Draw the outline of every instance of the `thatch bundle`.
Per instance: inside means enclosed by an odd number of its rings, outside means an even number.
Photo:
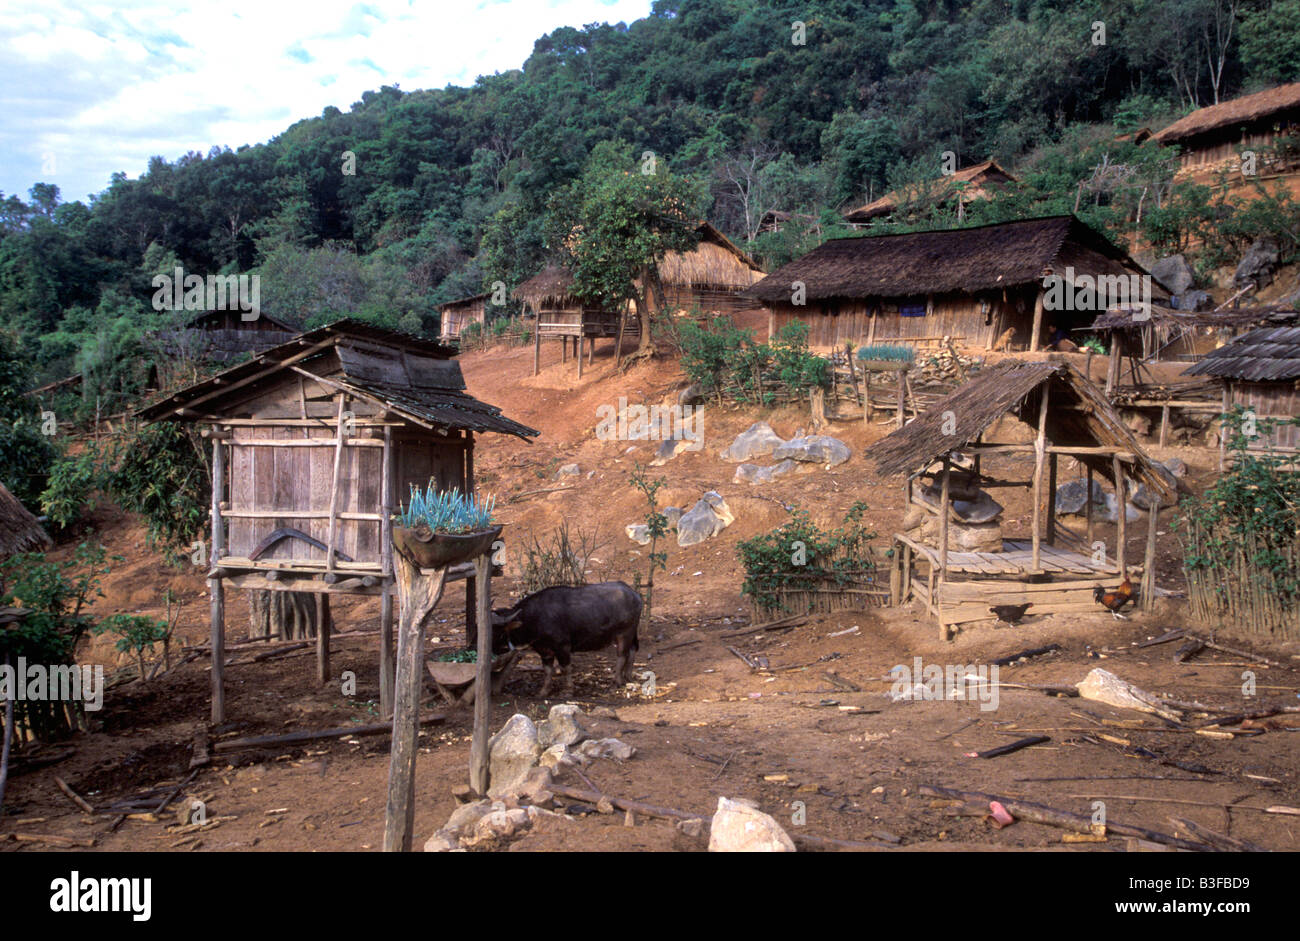
[[[572,273],[568,269],[553,265],[545,268],[519,286],[512,292],[512,296],[535,310],[546,309],[562,309],[581,306],[581,302],[570,293],[574,280]]]
[[[41,527],[36,517],[26,510],[4,485],[0,482],[0,559],[19,553],[37,551],[47,548],[52,541]]]
[[[736,290],[747,288],[761,280],[763,274],[758,264],[709,223],[702,223],[699,228],[700,240],[695,248],[687,252],[668,253],[659,265],[659,274],[662,284]]]

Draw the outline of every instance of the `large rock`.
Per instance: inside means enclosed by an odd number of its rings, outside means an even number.
[[[1101,511],[1101,520],[1108,522],[1118,522],[1118,504],[1116,496],[1113,492],[1106,492],[1105,501]],[[1140,511],[1130,503],[1126,502],[1126,521],[1131,522],[1140,518]]]
[[[1172,294],[1180,295],[1187,291],[1195,284],[1195,272],[1182,254],[1175,254],[1158,260],[1149,268],[1150,274]]]
[[[714,491],[710,491],[677,521],[678,545],[682,547],[698,544],[722,531],[734,518],[722,497]]]
[[[787,459],[804,462],[824,464],[831,468],[849,460],[851,452],[847,445],[835,437],[820,435],[811,435],[792,439],[774,450],[773,457],[778,460]]]
[[[678,522],[684,513],[683,509],[675,506],[669,506],[660,511],[663,516],[667,519],[669,529],[675,529]]]
[[[1178,479],[1186,476],[1188,472],[1188,467],[1185,462],[1177,458],[1171,458],[1163,462],[1164,468],[1170,472],[1174,478]]]
[[[720,453],[720,458],[725,461],[735,463],[750,461],[771,454],[779,447],[785,443],[766,422],[757,422],[736,437],[732,444]]]
[[[1272,282],[1279,258],[1278,244],[1270,238],[1261,238],[1252,243],[1240,261],[1234,273],[1234,286],[1240,290],[1252,286],[1257,290],[1262,289]]]
[[[1058,487],[1056,497],[1056,511],[1058,515],[1083,515],[1086,511],[1088,485],[1086,479],[1079,478],[1066,482]],[[1092,498],[1094,506],[1094,514],[1105,509],[1106,493],[1100,482],[1094,479],[1092,483]]]
[[[543,750],[538,741],[538,731],[533,722],[525,715],[515,713],[489,743],[489,796],[500,796],[512,793],[523,783],[531,769],[536,765]]]
[[[1215,305],[1212,296],[1204,290],[1190,290],[1171,298],[1172,306],[1176,309],[1188,311],[1202,311],[1209,310]]]
[[[547,719],[537,724],[537,742],[544,749],[557,744],[568,746],[574,745],[586,738],[587,734],[581,723],[582,713],[576,705],[565,703],[552,706]]]
[[[796,852],[794,843],[774,818],[760,811],[749,802],[720,797],[711,823],[708,850],[712,852]]]
[[[795,470],[797,466],[794,461],[787,459],[775,465],[768,467],[748,463],[739,465],[733,477],[733,483],[747,483],[751,484],[766,483],[778,477],[789,473]]]
[[[684,451],[699,450],[694,441],[682,438],[672,438],[661,442],[657,448],[654,457],[650,462],[650,466],[662,466]]]

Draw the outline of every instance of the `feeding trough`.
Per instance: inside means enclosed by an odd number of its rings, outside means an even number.
[[[478,666],[477,662],[454,662],[431,660],[425,663],[433,683],[446,702],[453,706],[467,706],[473,704],[477,690],[476,681]],[[520,654],[520,650],[512,650],[503,655],[493,657],[491,668],[491,689],[494,696],[499,694],[507,676]]]
[[[462,534],[435,532],[424,524],[414,527],[394,526],[392,538],[397,551],[423,569],[443,568],[466,562],[488,551],[503,529],[499,526],[473,533]]]

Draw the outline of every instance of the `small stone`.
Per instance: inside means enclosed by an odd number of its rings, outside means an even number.
[[[455,835],[443,830],[434,833],[424,845],[424,852],[448,852],[459,848],[459,840]]]
[[[530,769],[536,765],[542,750],[538,743],[536,727],[528,717],[521,714],[514,714],[489,743],[489,796],[495,797],[513,792],[526,777]]]
[[[545,749],[555,744],[574,745],[586,738],[587,734],[580,723],[582,713],[576,705],[562,702],[551,707],[547,719],[537,724],[538,742]]]
[[[612,758],[618,760],[626,760],[632,758],[636,752],[635,747],[623,742],[616,738],[607,738],[605,739],[584,741],[577,748],[577,753],[590,759]]]
[[[601,796],[596,805],[597,812],[603,814],[612,814],[615,808],[607,797]]]
[[[795,846],[789,836],[773,818],[745,802],[720,797],[710,828],[709,852],[795,852]]]
[[[693,838],[698,838],[703,835],[704,821],[700,818],[691,818],[678,821],[675,826],[678,831],[687,836]]]
[[[570,463],[561,466],[556,473],[555,480],[565,476],[578,476],[581,472],[578,463]]]

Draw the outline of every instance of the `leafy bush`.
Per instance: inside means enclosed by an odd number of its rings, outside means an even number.
[[[867,505],[859,501],[851,506],[841,526],[828,531],[814,523],[806,510],[793,509],[791,520],[774,530],[739,543],[737,549],[746,574],[742,589],[757,609],[768,612],[785,610],[783,596],[787,592],[813,590],[829,581],[837,585],[846,586],[860,580],[860,575],[875,572],[869,543],[877,535],[862,522]]]
[[[594,537],[586,535],[580,528],[571,534],[568,523],[563,522],[543,539],[531,534],[523,546],[519,590],[524,595],[555,585],[580,586],[585,584],[589,559],[597,547]]]
[[[807,348],[808,325],[798,320],[785,325],[769,344],[756,342],[751,329],[737,327],[729,317],[719,315],[706,327],[690,319],[683,319],[673,327],[676,342],[681,351],[681,364],[689,379],[698,385],[704,395],[714,397],[720,402],[727,396],[733,400],[765,405],[775,404],[780,390],[793,397],[808,396],[813,388],[830,386],[829,362]]]
[[[112,469],[105,476],[108,492],[122,508],[145,517],[149,546],[161,548],[170,562],[177,564],[194,542],[203,538],[207,530],[211,496],[211,471],[206,449],[188,427],[169,421],[129,428],[116,442],[114,451],[106,461]]]
[[[139,668],[139,678],[142,683],[146,681],[146,673],[144,663],[144,654],[146,650],[152,651],[154,644],[167,640],[169,635],[168,626],[165,622],[147,617],[122,614],[115,614],[98,623],[93,629],[94,634],[111,633],[118,636],[115,647],[119,652],[134,654]]]
[[[409,504],[399,512],[399,522],[405,527],[427,526],[434,533],[461,534],[484,531],[490,527],[495,498],[489,495],[482,503],[473,495],[462,495],[457,488],[447,491],[438,491],[431,480],[423,493],[412,484]]]
[[[84,511],[91,505],[93,493],[101,486],[101,472],[98,452],[92,447],[88,447],[81,455],[63,457],[53,465],[47,485],[40,498],[41,509],[53,524],[60,530],[67,530],[82,517]]]

